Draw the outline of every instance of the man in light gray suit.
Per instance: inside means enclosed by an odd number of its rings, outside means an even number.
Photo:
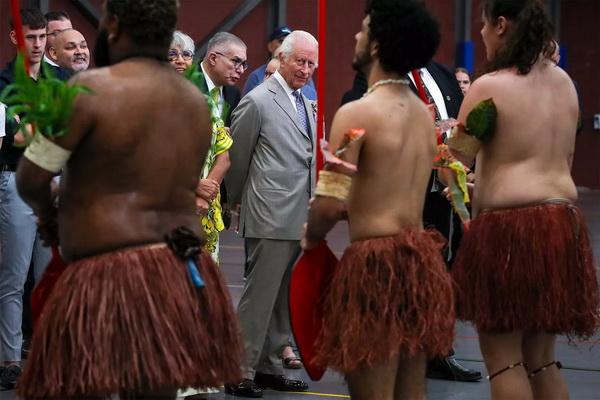
[[[248,364],[245,379],[239,383],[225,386],[227,393],[245,397],[260,397],[264,388],[287,391],[307,391],[309,386],[302,381],[286,379],[280,356],[282,348],[287,345],[291,329],[288,312],[288,289],[291,270],[300,253],[300,239],[315,181],[316,137],[315,107],[299,90],[312,76],[317,64],[318,46],[316,39],[307,32],[295,31],[286,37],[281,46],[279,69],[267,80],[245,96],[233,113],[231,127],[234,143],[230,151],[231,166],[225,181],[231,204],[241,204],[240,230],[246,241],[249,267],[246,284],[238,308],[238,314],[245,339]]]

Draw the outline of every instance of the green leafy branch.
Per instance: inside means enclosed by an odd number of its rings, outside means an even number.
[[[50,138],[60,137],[67,133],[69,120],[72,112],[74,100],[79,93],[91,94],[92,90],[82,85],[71,85],[57,78],[51,68],[42,63],[42,71],[36,83],[26,72],[23,55],[19,52],[14,67],[14,82],[5,88],[0,95],[0,102],[7,104],[7,115],[11,118],[19,115],[19,123],[18,128],[23,134],[27,146],[36,134],[40,134]],[[33,132],[28,131],[27,125],[33,126]]]
[[[206,81],[204,75],[200,70],[197,63],[192,65],[192,66],[186,69],[184,73],[184,77],[194,84],[204,95],[208,105],[211,118],[211,122],[213,125],[217,124],[217,126],[225,121],[228,114],[230,106],[227,102],[223,102],[223,106],[221,115],[220,120],[214,116],[218,114],[212,111],[217,108],[217,105],[209,94],[205,93],[206,85]]]

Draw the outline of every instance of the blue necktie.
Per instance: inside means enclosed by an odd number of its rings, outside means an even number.
[[[299,90],[292,93],[295,98],[297,116],[300,127],[302,127],[305,133],[309,133],[308,122],[303,100],[302,95]]]

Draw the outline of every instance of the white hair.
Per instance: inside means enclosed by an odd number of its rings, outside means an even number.
[[[285,37],[285,38],[281,45],[278,49],[282,55],[286,58],[290,56],[295,50],[296,43],[300,42],[307,43],[313,45],[318,49],[318,42],[313,35],[305,31],[295,30]]]
[[[194,42],[191,37],[184,33],[180,31],[174,31],[173,36],[172,42],[170,47],[179,47],[183,51],[189,50],[187,51],[195,52],[195,46]]]

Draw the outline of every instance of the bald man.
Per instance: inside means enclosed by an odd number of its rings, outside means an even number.
[[[76,72],[82,71],[88,69],[90,55],[87,43],[83,35],[78,31],[71,28],[57,33],[53,44],[49,47],[48,51],[50,59],[56,63],[60,67]]]

